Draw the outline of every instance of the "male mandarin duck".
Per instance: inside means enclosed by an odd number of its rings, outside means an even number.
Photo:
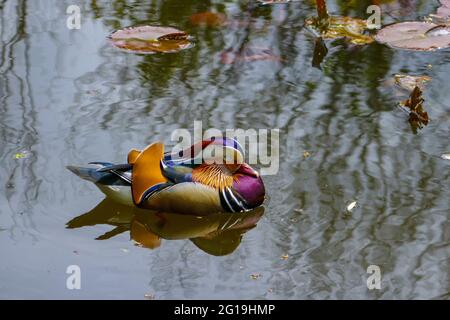
[[[164,152],[164,145],[160,143],[154,143],[148,146],[142,151],[134,149],[129,152],[127,164],[115,165],[111,163],[99,162],[90,163],[93,167],[83,167],[67,166],[70,170],[82,178],[95,183],[103,193],[119,202],[130,205],[135,205],[141,208],[171,212],[198,215],[205,215],[217,212],[237,212],[246,211],[258,207],[264,202],[265,190],[263,182],[257,171],[243,161],[244,157],[242,148],[236,140],[227,138],[212,138],[195,144],[188,148],[177,153]]]

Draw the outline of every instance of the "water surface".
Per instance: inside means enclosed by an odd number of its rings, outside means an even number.
[[[394,50],[379,44],[357,47],[341,41],[327,42],[328,53],[320,69],[312,66],[315,37],[303,28],[304,19],[315,14],[313,0],[253,9],[239,1],[77,1],[82,10],[82,29],[67,30],[65,9],[74,1],[36,1],[5,0],[0,3],[0,298],[60,298],[143,299],[147,293],[158,299],[172,298],[323,299],[362,298],[375,299],[448,298],[450,290],[450,164],[439,156],[449,151],[450,97],[450,50],[422,53]],[[177,128],[191,129],[195,120],[202,120],[204,128],[247,128],[264,129],[280,128],[280,169],[277,175],[264,177],[268,195],[263,214],[229,237],[214,233],[224,221],[213,221],[198,230],[181,230],[182,236],[168,236],[152,249],[137,246],[129,237],[134,214],[108,205],[95,211],[104,196],[94,186],[73,175],[64,166],[98,160],[123,162],[129,149],[160,140],[170,144],[170,134]],[[105,37],[113,31],[128,25],[171,25],[191,33],[195,46],[175,54],[139,55],[125,53],[110,46]],[[406,97],[385,84],[396,73],[425,74],[434,79],[424,92],[425,104],[432,121],[414,135],[405,115],[395,104]],[[384,23],[416,19],[436,11],[437,1],[392,1],[383,15]],[[221,60],[224,50],[238,50],[246,46],[267,48],[282,59],[225,65]],[[192,27],[188,17],[201,11],[219,11],[238,22],[219,28]],[[369,1],[328,1],[330,13],[365,18]],[[67,266],[76,264],[82,271],[82,290],[66,290]],[[368,290],[366,268],[374,263],[382,270],[382,290]],[[65,224],[94,209],[94,215],[78,219],[79,226],[67,229]],[[214,240],[219,236],[235,246],[220,252],[226,244]],[[349,214],[345,207],[354,200],[359,205]],[[120,228],[104,240],[94,240],[116,228]],[[192,226],[192,222],[181,221],[181,226]],[[15,154],[24,153],[25,157],[17,160]]]

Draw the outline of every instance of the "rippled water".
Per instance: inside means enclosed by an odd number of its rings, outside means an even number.
[[[147,294],[157,298],[265,298],[270,299],[367,298],[372,299],[449,298],[450,286],[450,163],[439,156],[449,151],[450,97],[450,50],[422,53],[393,50],[377,43],[358,48],[341,41],[327,42],[328,53],[320,69],[313,67],[314,36],[302,27],[305,18],[316,14],[313,1],[253,8],[242,1],[76,1],[82,8],[82,29],[67,30],[65,9],[74,1],[34,1],[4,0],[0,4],[0,298],[142,298]],[[98,160],[123,162],[129,149],[160,140],[169,143],[173,129],[192,128],[194,120],[202,120],[204,128],[280,129],[280,169],[277,175],[264,177],[268,195],[264,209],[245,217],[211,217],[197,223],[193,218],[165,217],[167,224],[161,225],[157,217],[143,215],[105,201],[96,187],[71,174],[64,166]],[[175,26],[192,34],[196,46],[175,54],[141,55],[123,53],[107,44],[106,36],[120,27],[146,24]],[[396,73],[425,74],[433,78],[424,95],[431,122],[414,135],[404,114],[395,104],[406,97],[385,83]],[[382,7],[384,23],[415,19],[436,11],[437,1],[404,1]],[[223,52],[248,46],[270,49],[280,59],[223,65]],[[194,13],[213,10],[224,13],[236,22],[221,28],[192,27],[188,19]],[[370,1],[328,1],[330,13],[364,18]],[[82,290],[66,290],[66,267],[79,264],[82,272]],[[367,266],[374,264],[382,269],[382,290],[367,290]],[[134,245],[130,237],[146,236],[148,249]],[[345,207],[354,200],[359,205],[349,214]],[[220,232],[224,225],[238,227]],[[152,231],[165,239],[151,238]]]

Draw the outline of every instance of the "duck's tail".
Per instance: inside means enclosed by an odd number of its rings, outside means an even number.
[[[110,175],[110,173],[106,172],[101,172],[97,170],[102,167],[97,165],[93,165],[84,167],[80,166],[74,166],[70,165],[66,168],[81,178],[91,182],[98,183],[108,175]]]
[[[83,179],[97,184],[106,185],[128,185],[126,177],[121,177],[120,173],[114,173],[110,171],[104,170],[110,168],[116,167],[110,163],[96,162],[90,164],[87,166],[67,166],[67,170],[68,169],[78,176]]]
[[[125,172],[107,171],[103,169],[110,168],[115,168],[116,166],[109,163],[95,163],[88,166],[67,166],[68,169],[81,178],[94,183],[107,197],[126,205],[133,205],[130,189],[130,183],[128,177]]]

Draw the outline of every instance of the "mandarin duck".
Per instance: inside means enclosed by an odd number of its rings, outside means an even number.
[[[243,161],[244,157],[242,148],[236,140],[227,138],[212,138],[197,143],[186,149],[176,153],[164,152],[164,145],[160,143],[154,143],[141,150],[132,149],[128,155],[128,164],[116,164],[104,162],[91,162],[89,167],[68,166],[67,168],[82,178],[95,183],[105,195],[123,204],[134,205],[140,208],[195,215],[205,215],[217,212],[236,212],[247,211],[257,207],[263,203],[265,195],[265,190],[263,182],[257,171]]]

